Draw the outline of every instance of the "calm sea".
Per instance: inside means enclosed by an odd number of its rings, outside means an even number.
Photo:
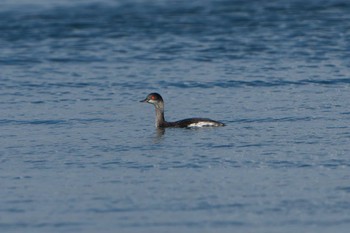
[[[38,0],[2,0],[0,7],[0,232],[85,232],[159,232],[176,233],[247,232],[251,233],[312,232],[348,233],[350,226],[350,2],[346,0],[249,0],[176,0],[66,0],[60,1]],[[167,129],[162,132],[154,128],[154,106],[138,103],[150,92],[162,93],[166,106],[166,118],[170,121],[191,117],[206,117],[225,122],[226,127],[198,129]]]

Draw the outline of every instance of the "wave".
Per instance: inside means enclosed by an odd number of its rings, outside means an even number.
[[[163,87],[169,87],[169,86],[185,88],[191,88],[196,87],[203,88],[222,87],[220,88],[241,87],[262,87],[285,86],[294,86],[317,85],[322,85],[329,86],[333,85],[350,84],[350,78],[342,78],[340,79],[318,80],[305,79],[296,81],[282,80],[265,81],[263,80],[244,81],[240,80],[219,81],[211,82],[179,82],[173,83],[175,82],[159,81],[159,85]]]
[[[56,119],[58,120],[53,119],[41,120],[14,120],[4,119],[0,120],[0,125],[56,125],[69,124],[76,123],[85,124],[90,122],[107,123],[115,121],[110,119],[95,118],[91,118],[89,119],[72,119],[62,120]]]
[[[183,81],[179,82],[165,81],[159,81],[154,83],[142,82],[132,82],[114,83],[110,86],[118,86],[126,88],[139,89],[148,89],[167,88],[171,87],[180,88],[211,88],[215,87],[224,88],[230,88],[253,87],[267,87],[290,86],[299,86],[316,85],[327,86],[350,85],[350,78],[340,78],[338,79],[317,80],[313,79],[306,79],[294,81],[286,80],[275,80],[269,81],[261,80],[245,81],[239,80],[217,81],[204,82],[196,81]]]

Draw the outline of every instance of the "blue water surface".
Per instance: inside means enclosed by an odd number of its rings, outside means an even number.
[[[136,0],[70,1],[22,0],[4,0],[0,5],[0,141],[0,232],[201,232],[348,232],[350,222],[350,3],[344,0],[276,1],[205,0],[197,1]],[[139,103],[149,92],[159,92],[165,100],[166,118],[170,121],[191,117],[207,117],[224,122],[225,128],[155,130],[153,106]]]

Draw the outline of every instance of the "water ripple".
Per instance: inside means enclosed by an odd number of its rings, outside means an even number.
[[[270,81],[260,80],[247,81],[237,80],[219,81],[211,82],[194,82],[196,81],[177,82],[161,81],[157,83],[163,87],[168,87],[191,88],[206,88],[219,87],[223,88],[240,87],[262,87],[285,86],[291,86],[291,85],[295,86],[316,85],[320,85],[329,86],[346,84],[346,85],[350,84],[350,78],[341,78],[339,79],[315,80],[311,79],[307,79],[295,81],[285,80],[274,80]]]
[[[95,122],[100,123],[107,123],[115,121],[113,119],[93,118],[89,118],[87,119],[74,119],[62,120],[57,119],[39,120],[12,120],[6,119],[0,120],[0,125],[60,125],[64,124],[81,123],[83,124]]]
[[[310,121],[320,119],[324,119],[320,117],[283,117],[279,118],[267,117],[268,118],[250,119],[240,119],[232,121],[229,122],[236,123],[264,123],[281,122],[293,122],[306,121]]]
[[[142,82],[131,82],[113,83],[109,85],[113,86],[123,87],[126,88],[139,89],[170,88],[170,87],[181,88],[203,88],[203,89],[216,87],[223,88],[234,88],[255,87],[262,88],[290,86],[303,86],[314,85],[329,86],[350,85],[350,78],[341,78],[339,79],[331,79],[323,80],[307,79],[295,81],[287,80],[274,80],[270,81],[266,80],[261,80],[245,81],[241,80],[213,81],[208,82],[190,81],[180,81],[182,82],[167,81],[163,80],[156,83]]]

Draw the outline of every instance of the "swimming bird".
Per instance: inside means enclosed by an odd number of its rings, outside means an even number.
[[[141,102],[153,104],[155,106],[156,118],[155,126],[158,128],[163,128],[170,127],[181,128],[202,127],[214,127],[225,126],[225,124],[217,121],[212,120],[208,118],[190,118],[177,121],[173,122],[168,122],[165,120],[164,113],[164,103],[163,99],[160,94],[156,93],[151,93],[143,100],[139,102]]]

